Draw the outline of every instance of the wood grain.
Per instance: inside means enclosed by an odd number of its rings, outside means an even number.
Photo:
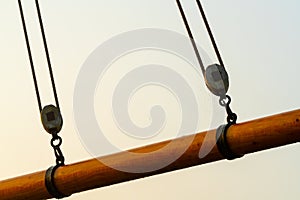
[[[208,131],[196,134],[135,149],[128,152],[122,152],[97,159],[93,159],[65,166],[58,169],[55,175],[55,182],[58,188],[62,193],[71,194],[119,183],[163,173],[212,162],[224,159],[216,147],[215,130]],[[300,109],[286,113],[280,114],[235,125],[230,127],[228,131],[227,138],[229,144],[231,148],[235,153],[246,154],[299,142],[300,140]],[[44,181],[45,171],[39,172],[7,180],[0,181],[0,200],[44,199],[51,198],[44,185]],[[129,173],[114,169],[121,167],[129,169],[153,169],[160,165],[167,160],[173,159],[177,155],[181,155],[177,160],[158,170],[141,173]],[[207,147],[208,154],[202,158],[198,157],[201,148]],[[135,153],[139,156],[132,156],[131,153]],[[113,165],[114,168],[108,167]]]

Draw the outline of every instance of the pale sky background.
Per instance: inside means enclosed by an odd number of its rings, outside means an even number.
[[[300,70],[298,60],[299,56],[300,36],[300,2],[296,0],[256,0],[248,1],[226,0],[203,0],[206,12],[220,48],[230,76],[231,84],[229,92],[234,100],[232,106],[239,116],[239,122],[300,108],[298,82]],[[64,127],[61,133],[64,141],[63,150],[68,164],[92,157],[83,146],[76,130],[73,117],[73,94],[76,78],[83,63],[91,52],[99,45],[114,35],[140,28],[160,28],[172,30],[187,35],[174,0],[132,0],[128,1],[70,0],[45,0],[40,2],[44,20],[62,112],[64,117]],[[66,199],[132,199],[136,200],[169,199],[210,199],[215,200],[262,199],[299,199],[300,165],[299,159],[300,145],[297,144],[245,156],[241,159],[231,162],[223,161],[108,187],[73,195]],[[0,147],[1,163],[0,180],[46,169],[54,163],[53,152],[49,145],[50,137],[42,128],[40,121],[18,8],[16,0],[0,0],[0,69],[2,98],[0,99],[1,121]],[[53,103],[38,24],[33,0],[23,1],[30,33],[31,43],[34,53],[43,103]],[[214,59],[208,39],[204,34],[201,20],[194,1],[184,0],[184,5],[197,39],[213,60]]]

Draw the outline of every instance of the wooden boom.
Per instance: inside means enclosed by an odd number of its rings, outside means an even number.
[[[106,166],[97,159],[93,159],[65,166],[58,168],[55,174],[55,184],[60,192],[70,195],[79,192],[145,177],[212,162],[224,159],[216,146],[216,130],[205,132],[172,140],[174,144],[171,148],[161,148],[171,142],[167,141],[131,150],[130,152],[140,153],[151,152],[155,151],[155,156],[149,156],[145,155],[134,159],[128,156],[128,153],[122,152],[112,155],[102,157],[101,160],[105,160]],[[246,154],[290,144],[295,143],[300,141],[300,110],[299,110],[276,115],[232,126],[228,129],[227,136],[228,143],[232,151],[238,154]],[[7,180],[0,181],[0,196],[1,200],[46,199],[51,197],[46,190],[44,181],[45,177],[45,171],[41,171],[35,173]],[[143,173],[126,173],[107,166],[120,166],[124,167],[137,166],[142,169],[156,166],[163,161],[168,159],[174,153],[183,150],[184,152],[177,160],[166,167],[153,172]],[[199,158],[199,152],[202,145],[207,145],[203,142],[212,144],[213,148],[204,158]],[[185,152],[183,143],[189,139],[193,140],[191,144]],[[207,135],[208,139],[204,140]]]

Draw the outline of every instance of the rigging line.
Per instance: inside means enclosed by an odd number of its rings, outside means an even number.
[[[214,37],[209,24],[205,13],[202,5],[200,1],[201,0],[196,0],[199,10],[201,14],[207,30],[210,37],[210,39],[214,48],[216,54],[218,58],[220,65],[224,66],[225,67],[224,63],[223,62],[221,55],[218,48]]]
[[[38,87],[37,80],[35,72],[33,60],[31,50],[29,41],[28,34],[26,26],[24,14],[22,6],[21,0],[18,0],[19,7],[20,11],[20,14],[22,22],[23,29],[26,42],[27,49],[30,63],[31,69],[32,74],[34,83],[35,90],[38,103],[39,110],[41,113],[42,109],[42,108],[40,96]]]
[[[35,0],[36,6],[37,11],[40,25],[40,27],[42,35],[44,46],[45,51],[48,65],[50,76],[51,81],[54,95],[55,100],[57,108],[60,110],[58,98],[55,84],[53,72],[51,62],[48,48],[47,43],[44,27],[41,14],[40,8],[38,0]]]
[[[186,17],[184,11],[180,2],[180,0],[176,0],[177,4],[181,14],[183,20],[187,31],[191,42],[195,53],[199,64],[200,65],[203,76],[205,76],[205,68],[202,60],[198,49],[195,41],[191,30]]]

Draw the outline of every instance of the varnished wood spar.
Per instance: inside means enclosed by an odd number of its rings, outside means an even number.
[[[173,140],[172,145],[168,148],[164,148],[171,141],[162,142],[133,150],[130,152],[142,153],[155,151],[155,155],[143,154],[143,156],[137,158],[129,157],[127,153],[123,152],[101,158],[104,161],[114,166],[118,166],[146,168],[153,167],[167,159],[175,153],[184,150],[185,144],[190,140],[193,142],[180,158],[165,168],[149,173],[127,173],[113,169],[103,164],[96,159],[86,161],[62,167],[58,169],[55,177],[56,184],[60,191],[66,194],[71,194],[123,182],[148,176],[176,170],[211,162],[223,159],[215,145],[215,130],[200,133],[193,136],[189,136]],[[232,150],[236,153],[243,154],[251,153],[267,149],[295,143],[300,141],[300,110],[293,111],[236,125],[229,128],[228,133],[228,141]],[[15,200],[32,199],[44,199],[52,197],[47,192],[44,185],[44,181],[45,171],[35,173],[3,181],[0,182],[0,199],[3,200],[11,199]],[[201,159],[199,157],[199,151],[202,145],[209,145],[210,144],[214,146],[208,155]],[[210,138],[203,143],[205,136]]]

